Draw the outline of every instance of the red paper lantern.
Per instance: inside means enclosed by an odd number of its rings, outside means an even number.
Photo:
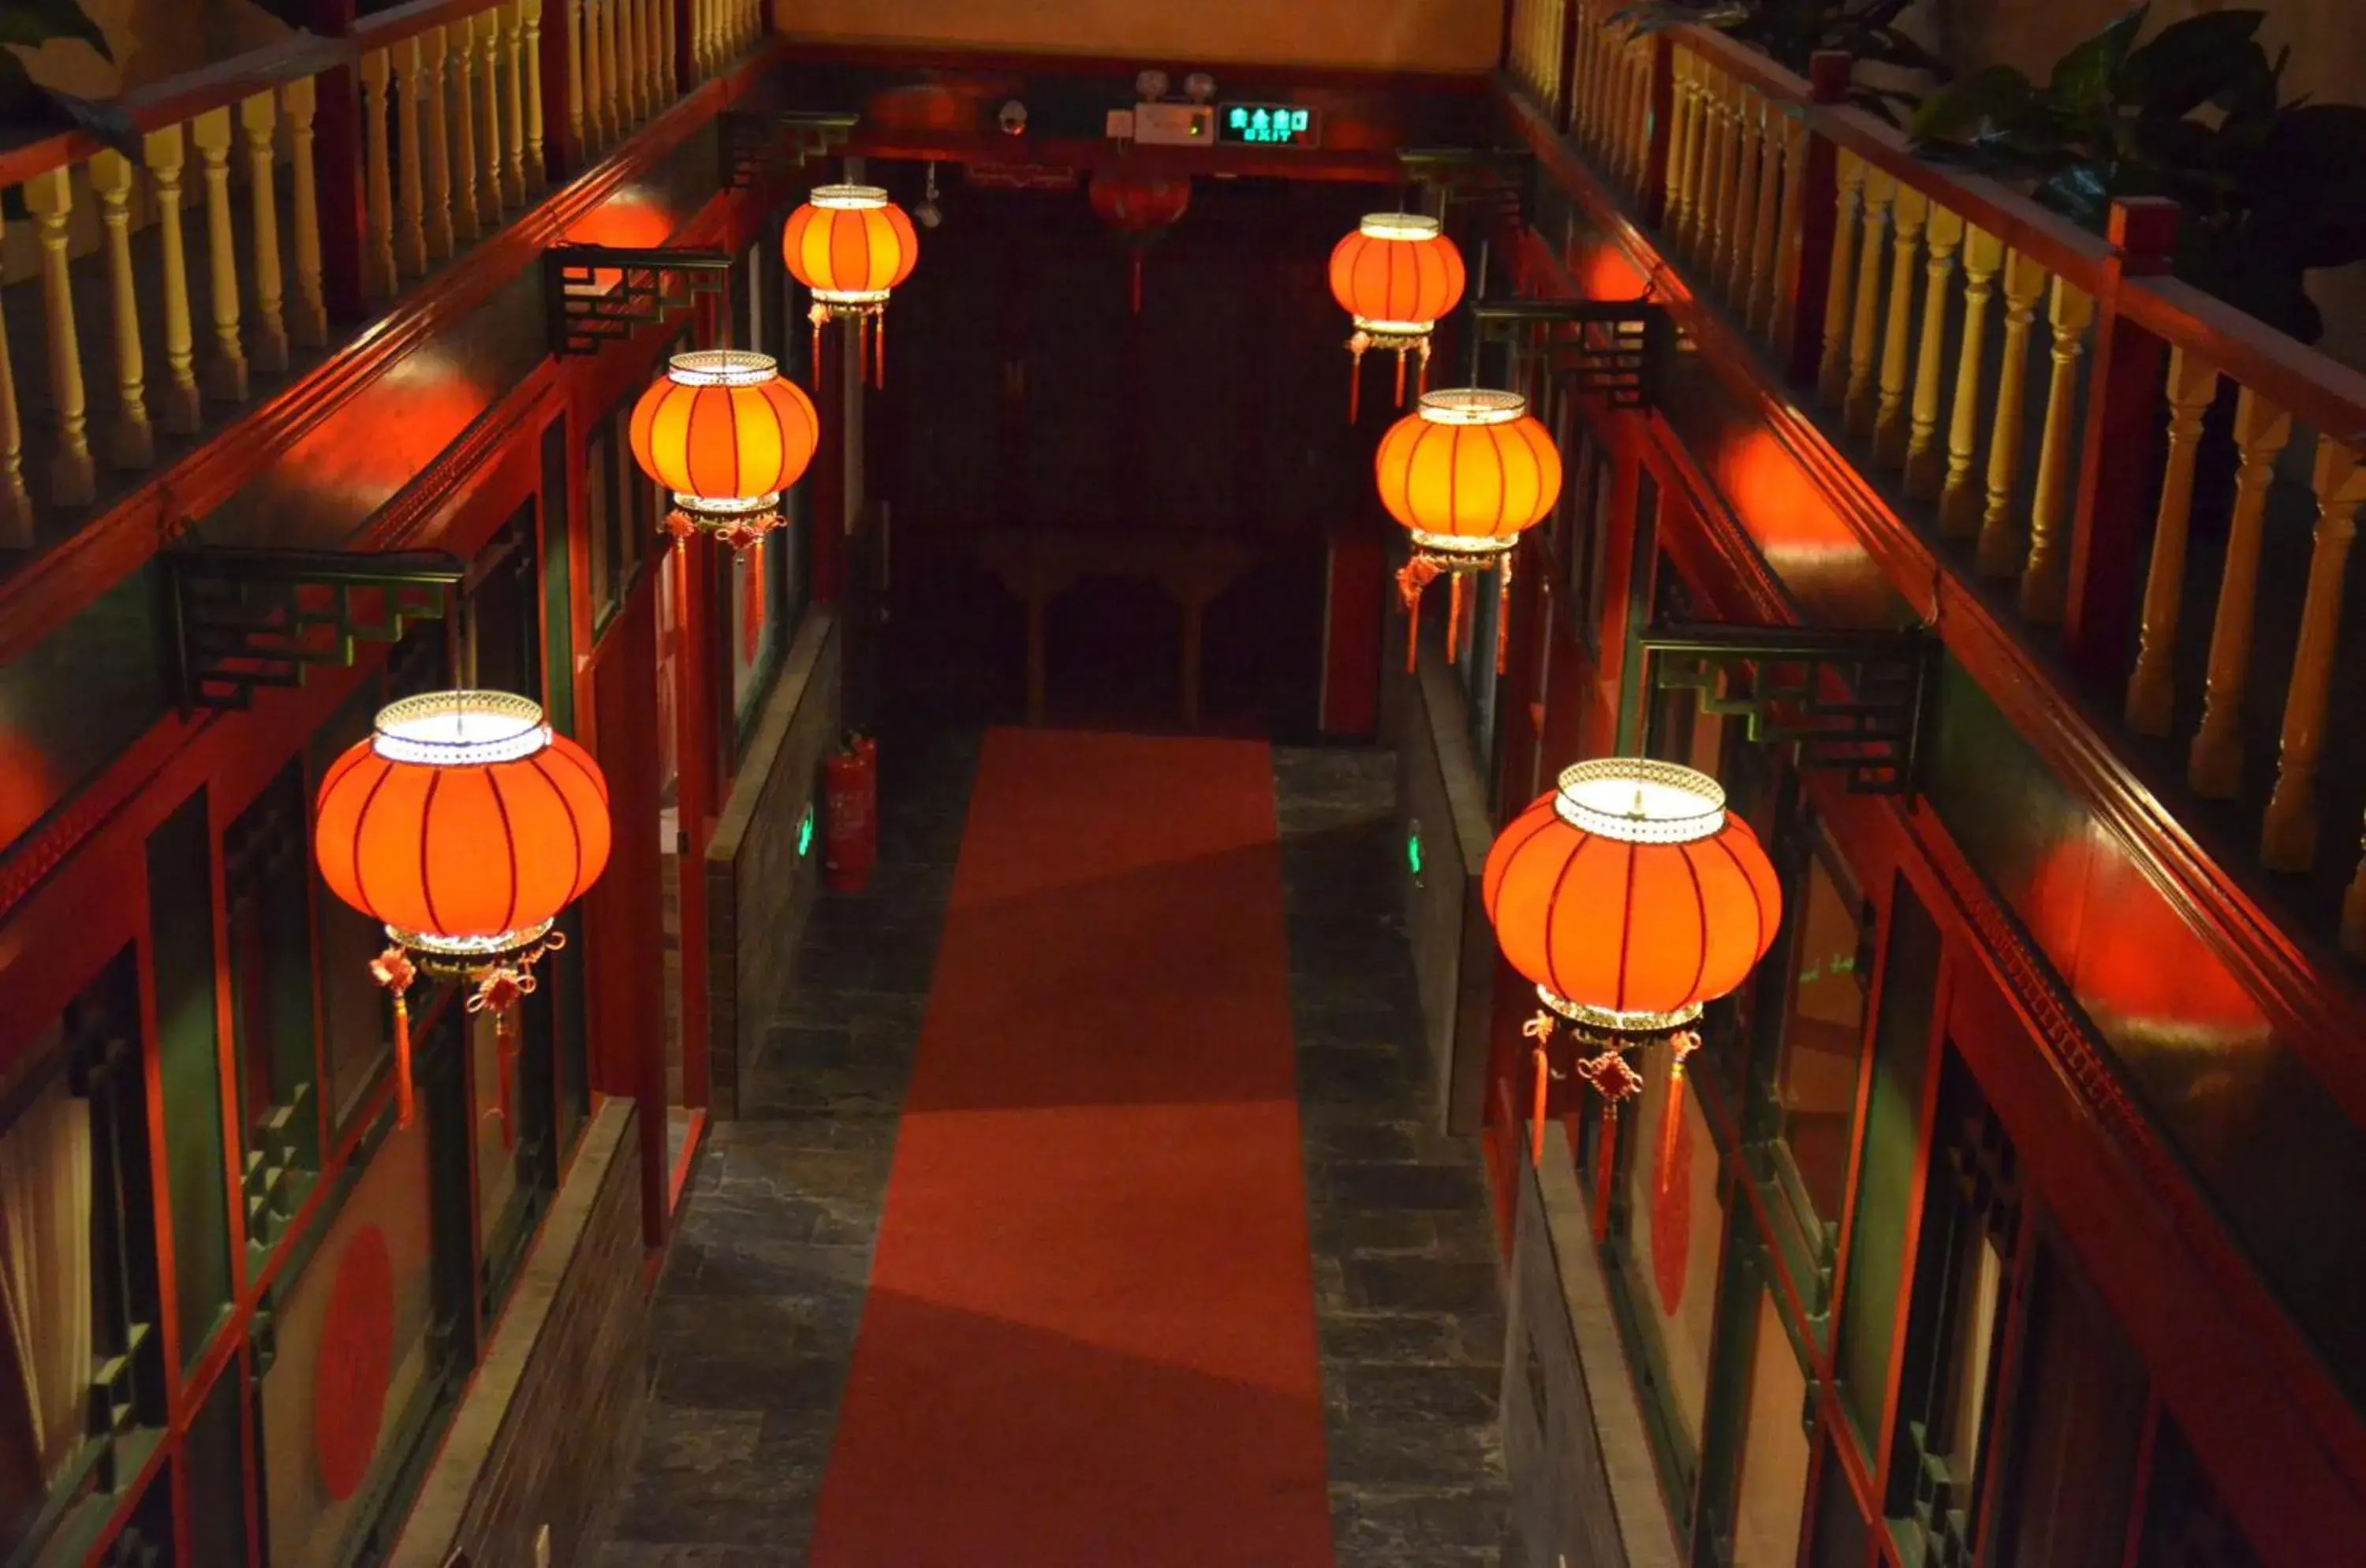
[[[383,925],[391,943],[372,968],[395,998],[399,1100],[406,1125],[413,1111],[405,994],[418,973],[470,982],[469,1011],[492,1010],[509,1046],[513,1008],[536,986],[531,966],[544,953],[565,945],[554,921],[600,875],[611,848],[607,790],[597,763],[574,742],[552,733],[537,703],[505,692],[455,691],[405,698],[379,711],[373,734],[337,758],[321,784],[316,805],[313,850],[324,882],[336,897]]]
[[[880,187],[837,184],[817,187],[789,219],[783,232],[783,257],[789,272],[811,293],[817,377],[819,373],[819,333],[825,321],[851,318],[873,333],[875,382],[884,385],[884,310],[893,290],[911,275],[918,254],[918,233],[907,214]]]
[[[1358,414],[1361,356],[1369,348],[1393,349],[1397,355],[1396,403],[1402,407],[1404,392],[1404,362],[1409,353],[1417,358],[1424,387],[1435,323],[1448,315],[1462,299],[1467,273],[1459,250],[1436,219],[1414,213],[1370,214],[1335,247],[1329,265],[1329,281],[1335,299],[1352,316],[1355,331],[1347,342],[1356,378],[1351,382],[1350,422]]]
[[[1141,313],[1144,252],[1186,214],[1191,198],[1191,180],[1188,175],[1097,172],[1088,186],[1088,199],[1097,216],[1126,239],[1132,253],[1132,307],[1135,314]]]
[[[1421,594],[1437,575],[1451,574],[1448,660],[1459,640],[1463,576],[1502,564],[1500,590],[1508,598],[1511,554],[1519,535],[1549,513],[1560,493],[1562,464],[1550,436],[1519,394],[1482,388],[1423,393],[1416,412],[1399,420],[1384,435],[1376,453],[1376,480],[1384,507],[1411,535],[1414,552],[1397,580],[1409,617],[1408,670],[1414,666]]]
[[[1565,1032],[1579,1047],[1573,1071],[1614,1106],[1641,1087],[1624,1053],[1652,1039],[1671,1039],[1680,1063],[1698,1043],[1692,1030],[1705,1003],[1728,994],[1746,978],[1775,937],[1783,907],[1779,882],[1752,830],[1725,810],[1723,791],[1712,779],[1687,767],[1649,760],[1618,758],[1580,762],[1561,773],[1556,791],[1537,800],[1499,834],[1483,869],[1482,897],[1505,958],[1535,986],[1544,1009],[1527,1027],[1543,1079],[1553,1038]],[[1544,1095],[1534,1107],[1540,1139]]]
[[[633,411],[627,440],[643,472],[672,493],[675,506],[666,524],[678,544],[693,530],[715,534],[739,549],[757,544],[780,523],[780,494],[802,477],[818,445],[819,423],[814,405],[803,390],[781,377],[771,355],[742,350],[708,350],[672,355],[667,374],[646,390]]]

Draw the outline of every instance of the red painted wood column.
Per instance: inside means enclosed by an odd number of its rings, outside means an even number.
[[[327,313],[332,321],[355,321],[365,317],[366,191],[363,178],[362,128],[356,70],[351,60],[322,73],[318,83],[314,126],[322,276]],[[325,38],[344,38],[351,33],[356,16],[356,0],[311,0],[310,29]]]
[[[2162,416],[2161,389],[2169,345],[2116,310],[2123,280],[2169,272],[2180,209],[2169,199],[2154,197],[2114,201],[2107,234],[2116,250],[2096,296],[2093,357],[2073,522],[2064,636],[2066,652],[2079,677],[2100,690],[2115,691],[2127,675],[2130,635],[2146,565],[2146,536],[2155,511],[2149,472]]]
[[[1837,223],[1837,146],[1818,132],[1811,116],[1802,167],[1801,228],[1791,249],[1797,260],[1790,275],[1778,280],[1778,288],[1788,299],[1792,337],[1786,352],[1786,369],[1793,382],[1812,382],[1820,360],[1826,303]],[[1843,100],[1849,85],[1852,61],[1844,51],[1818,51],[1809,62],[1812,102],[1831,105]]]

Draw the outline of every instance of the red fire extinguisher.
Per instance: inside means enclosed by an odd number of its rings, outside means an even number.
[[[869,737],[850,733],[825,763],[826,824],[825,867],[828,886],[836,892],[855,892],[866,886],[877,855],[877,784],[875,742]]]

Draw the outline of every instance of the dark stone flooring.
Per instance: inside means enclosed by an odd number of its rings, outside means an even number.
[[[653,1392],[636,1474],[595,1562],[599,1568],[750,1568],[804,1561],[860,1313],[895,1137],[956,859],[979,738],[975,727],[899,734],[882,738],[882,860],[868,893],[822,901],[800,954],[800,1001],[769,1036],[740,1119],[712,1129],[658,1293],[650,1346]],[[1502,1323],[1482,1176],[1472,1146],[1437,1134],[1424,1110],[1427,1080],[1409,960],[1395,919],[1391,759],[1372,751],[1278,748],[1276,771],[1335,1522],[1340,1568],[1474,1568],[1499,1563],[1508,1505],[1495,1422]]]

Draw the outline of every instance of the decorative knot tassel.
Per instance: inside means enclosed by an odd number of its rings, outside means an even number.
[[[1529,1143],[1532,1165],[1541,1165],[1544,1149],[1549,1078],[1549,1055],[1541,1043],[1534,1050],[1534,1085]]]
[[[396,1056],[398,1122],[399,1128],[407,1129],[413,1123],[415,1111],[411,1054],[407,1003],[403,996],[397,992],[394,1000],[394,1044]]]
[[[871,319],[873,370],[873,389],[884,390],[884,338],[885,320],[884,311]]]
[[[822,341],[823,326],[828,315],[826,308],[817,303],[809,312],[811,337],[809,380],[813,390],[817,394],[821,388],[823,377]]]
[[[1507,670],[1510,599],[1513,575],[1513,554],[1507,553],[1502,558],[1499,570],[1497,632],[1495,652],[1495,673],[1501,677]]]
[[[1402,408],[1404,402],[1406,350],[1399,348],[1395,356],[1394,396],[1396,407]]]
[[[1446,649],[1448,661],[1450,665],[1458,662],[1459,646],[1463,610],[1463,580],[1459,571],[1450,575],[1449,589],[1449,614]]]
[[[766,606],[763,536],[759,535],[745,553],[746,582],[743,597],[743,658],[752,663],[760,648]]]
[[[1604,1117],[1597,1149],[1593,1226],[1597,1244],[1607,1239],[1612,1191],[1615,1180],[1619,1109],[1617,1101],[1605,1103]]]
[[[1427,373],[1430,358],[1428,341],[1425,338],[1417,347],[1417,378],[1416,386],[1417,393],[1425,394],[1427,390]]]
[[[1678,1055],[1672,1065],[1663,1111],[1655,1170],[1655,1192],[1663,1201],[1676,1180],[1675,1155],[1682,1131],[1685,1067],[1682,1056]]]
[[[496,1053],[498,1067],[498,1113],[501,1121],[502,1145],[505,1151],[514,1150],[517,1139],[515,1111],[515,1086],[518,1046],[514,1010],[503,1009],[496,1012]]]

